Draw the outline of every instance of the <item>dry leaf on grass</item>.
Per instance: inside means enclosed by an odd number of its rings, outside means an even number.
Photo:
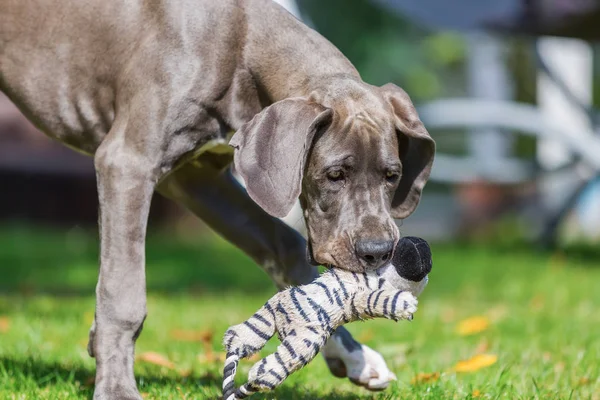
[[[484,316],[475,316],[461,321],[458,325],[456,331],[459,335],[464,336],[470,335],[478,333],[485,331],[489,327],[490,323],[488,318]]]
[[[199,354],[197,357],[198,361],[202,363],[207,363],[224,362],[225,358],[225,352],[214,352],[212,348],[212,342],[213,332],[206,332],[202,337],[201,341],[203,345],[204,350],[204,354]]]
[[[419,373],[411,380],[411,384],[413,385],[427,383],[431,383],[437,381],[440,377],[440,372],[435,372],[431,373]]]
[[[164,367],[171,369],[175,369],[175,365],[164,356],[158,353],[154,352],[146,352],[137,356],[136,359],[139,361]]]
[[[176,340],[190,342],[196,342],[211,343],[215,332],[208,330],[199,331],[189,330],[181,330],[177,329],[171,331],[170,334],[171,337]]]
[[[223,352],[215,352],[211,351],[210,353],[202,354],[198,354],[197,358],[199,362],[205,364],[216,363],[220,363],[224,362],[226,358],[226,354]]]
[[[489,348],[489,341],[485,338],[478,343],[478,344],[475,349],[475,353],[477,354],[481,354],[487,352]]]
[[[578,385],[581,386],[589,384],[592,381],[587,377],[583,377],[578,380]]]
[[[9,330],[11,323],[10,319],[7,317],[4,316],[0,317],[0,333],[5,333]]]
[[[474,372],[486,367],[490,366],[496,363],[498,358],[497,355],[491,354],[478,354],[471,358],[466,360],[460,361],[452,368],[452,371],[457,372]]]

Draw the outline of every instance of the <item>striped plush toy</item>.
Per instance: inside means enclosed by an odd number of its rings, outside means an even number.
[[[270,391],[282,383],[290,374],[304,366],[314,358],[336,328],[343,324],[354,321],[375,318],[386,318],[398,321],[404,319],[411,320],[417,305],[416,298],[425,287],[432,264],[429,246],[422,238],[406,237],[400,240],[391,263],[367,273],[358,273],[337,269],[330,269],[309,284],[284,290],[276,294],[248,320],[227,330],[223,338],[227,354],[224,370],[223,400],[233,400],[242,399],[258,391]],[[275,352],[255,364],[250,370],[248,382],[236,390],[234,380],[239,359],[248,357],[258,352],[276,332],[282,342]]]

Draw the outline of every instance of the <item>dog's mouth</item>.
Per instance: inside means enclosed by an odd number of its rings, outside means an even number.
[[[307,242],[307,261],[311,264],[317,266],[322,265],[328,268],[337,268],[355,272],[364,272],[365,269],[352,250],[351,244],[346,240],[338,240],[327,243],[320,247],[317,247],[315,252],[312,241],[309,239]]]

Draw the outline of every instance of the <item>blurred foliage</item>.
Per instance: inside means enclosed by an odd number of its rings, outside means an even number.
[[[463,88],[463,64],[465,53],[464,41],[461,36],[453,33],[432,33],[419,28],[400,16],[389,12],[366,0],[354,0],[351,7],[346,0],[331,0],[324,2],[317,0],[300,0],[299,5],[307,22],[337,46],[354,64],[365,81],[378,86],[391,81],[405,88],[415,100],[429,100]]]

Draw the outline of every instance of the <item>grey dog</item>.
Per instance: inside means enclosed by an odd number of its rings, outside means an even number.
[[[353,65],[328,41],[269,0],[63,0],[0,0],[0,87],[32,122],[53,138],[74,149],[94,157],[100,208],[100,270],[96,293],[96,309],[87,350],[97,359],[95,399],[140,399],[133,372],[135,342],[146,319],[145,240],[148,211],[154,190],[183,205],[260,264],[279,287],[310,282],[317,274],[314,262],[356,271],[378,268],[390,258],[400,234],[393,218],[403,219],[414,212],[431,169],[435,146],[405,92],[393,84],[376,87],[363,82]],[[355,341],[346,330],[338,329],[322,351],[332,373],[373,390],[386,387],[370,385],[390,373],[380,355]],[[307,227],[308,242],[277,218],[287,214],[299,197]],[[227,167],[232,161],[247,187],[240,187]],[[221,151],[232,133],[232,152]]]

